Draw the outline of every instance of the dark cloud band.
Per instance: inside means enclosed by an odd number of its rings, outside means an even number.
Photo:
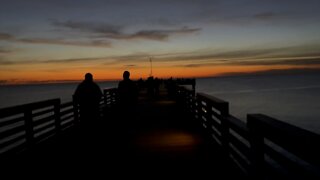
[[[55,26],[73,30],[91,34],[97,37],[119,40],[127,40],[138,39],[153,40],[162,41],[167,39],[172,36],[179,34],[190,34],[201,31],[201,28],[195,28],[183,27],[175,29],[160,29],[144,30],[140,30],[136,32],[130,33],[125,33],[123,26],[107,24],[107,23],[80,22],[76,21],[66,21],[64,22],[54,21],[51,23]]]

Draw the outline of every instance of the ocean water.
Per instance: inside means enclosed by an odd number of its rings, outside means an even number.
[[[205,79],[197,79],[196,92],[204,92],[208,94],[219,98],[229,102],[230,113],[245,122],[247,114],[257,113],[261,113],[289,123],[320,134],[320,73],[308,73],[306,74],[289,74],[267,75],[252,75],[233,77],[221,77]]]
[[[60,98],[62,102],[67,102],[72,100],[72,96],[76,88],[79,83],[59,83],[55,84],[41,84],[19,85],[14,85],[0,86],[0,108],[12,106],[29,103],[56,98]],[[113,87],[117,87],[117,82],[97,82],[101,89]]]
[[[257,75],[235,76],[197,79],[196,91],[206,93],[229,102],[230,109],[230,113],[245,122],[247,113],[261,113],[320,134],[320,73],[301,73],[299,74]],[[61,98],[62,102],[70,101],[78,83],[63,83],[59,84],[18,85],[0,86],[0,108],[39,101],[55,98]],[[99,82],[101,89],[113,87],[116,87],[118,82]]]

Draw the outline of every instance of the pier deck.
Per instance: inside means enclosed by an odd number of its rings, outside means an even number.
[[[125,110],[120,108],[118,98],[118,88],[104,89],[104,95],[100,104],[100,120],[86,123],[79,121],[79,107],[75,101],[61,103],[60,99],[53,99],[0,109],[0,166],[1,172],[13,172],[9,176],[16,175],[21,176],[18,172],[24,172],[23,176],[31,177],[44,172],[49,175],[68,174],[75,177],[86,175],[91,177],[102,178],[114,177],[118,178],[137,177],[154,178],[161,177],[166,178],[175,176],[181,178],[197,177],[197,179],[211,178],[272,179],[320,179],[320,160],[319,156],[320,146],[320,135],[262,114],[248,114],[245,122],[229,114],[229,102],[203,93],[194,93],[195,82],[188,84],[193,86],[193,90],[180,85],[185,82],[177,80],[176,82],[166,81],[161,88],[158,96],[149,96],[146,90],[142,89],[139,94],[138,103],[132,108]]]
[[[91,127],[75,127],[71,128],[57,137],[41,144],[40,146],[21,155],[16,159],[15,164],[23,168],[31,168],[28,164],[32,162],[32,168],[39,168],[47,170],[53,166],[61,170],[72,169],[78,169],[78,173],[101,172],[102,176],[109,174],[116,174],[125,177],[127,172],[133,173],[138,177],[150,174],[155,176],[162,175],[178,175],[181,177],[187,177],[190,175],[197,175],[198,177],[223,176],[224,178],[233,177],[240,174],[223,154],[221,147],[214,143],[209,135],[203,131],[201,124],[184,112],[174,99],[168,96],[166,89],[162,88],[158,97],[149,97],[145,90],[140,92],[138,103],[130,112],[124,112],[116,108],[108,111],[100,122]]]

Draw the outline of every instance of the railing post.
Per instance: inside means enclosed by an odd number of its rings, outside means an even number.
[[[119,103],[119,98],[117,89],[114,89],[114,95],[113,93],[114,99],[114,105],[117,105],[118,101]]]
[[[198,94],[196,97],[196,102],[195,100],[196,105],[196,109],[197,113],[196,115],[197,117],[197,121],[198,119],[201,123],[201,119],[202,113],[201,114],[202,107],[202,103],[201,98],[199,98]]]
[[[107,95],[109,95],[109,97],[107,101],[109,101],[110,106],[114,106],[115,100],[115,94],[113,93],[116,93],[112,90],[111,90],[107,92]]]
[[[103,94],[104,98],[104,104],[107,105],[107,91],[105,89]]]
[[[224,151],[229,157],[229,138],[230,134],[229,129],[229,124],[227,120],[226,119],[229,115],[229,104],[226,102],[222,104],[221,103],[222,109],[220,110],[221,114],[221,120],[220,118],[221,124],[221,134],[222,146],[224,150]]]
[[[186,101],[187,105],[187,109],[188,113],[193,114],[193,93],[189,91],[187,93],[187,100]]]
[[[27,108],[24,111],[25,125],[26,139],[26,143],[28,148],[32,148],[35,142],[34,141],[34,137],[33,124],[32,111],[29,107],[25,107]]]
[[[196,84],[196,80],[194,78],[192,81],[192,95],[195,96],[195,92],[196,92],[195,88]]]
[[[197,119],[198,115],[198,102],[196,94],[195,95],[192,100],[193,101],[192,104],[193,102],[193,107],[192,112],[194,120],[195,119]]]
[[[56,133],[60,133],[61,129],[60,109],[61,102],[60,99],[58,100],[54,103],[54,109],[55,123]]]
[[[74,118],[74,122],[75,124],[79,123],[79,108],[78,103],[74,95],[73,98],[73,102],[72,100],[73,104],[73,108]]]
[[[188,112],[188,101],[187,103],[188,99],[188,94],[185,88],[181,87],[179,87],[181,94],[180,92],[180,96],[179,98],[182,104],[183,109],[187,112]]]
[[[251,155],[250,162],[251,160],[251,164],[250,177],[251,175],[253,179],[262,179],[264,175],[263,176],[264,162],[264,138],[257,125],[256,122],[257,121],[252,115],[248,114],[247,117],[247,124],[249,131],[249,138]]]
[[[191,113],[193,116],[194,119],[195,117],[196,119],[198,110],[197,107],[197,97],[194,95],[192,98],[192,104]]]

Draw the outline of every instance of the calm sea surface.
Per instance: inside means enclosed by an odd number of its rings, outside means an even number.
[[[79,83],[60,83],[58,84],[44,84],[18,85],[0,86],[0,108],[33,102],[45,100],[56,98],[60,98],[62,102],[72,101],[72,96],[76,88]],[[101,89],[113,87],[116,87],[118,82],[98,82]]]
[[[196,90],[199,92],[204,92],[229,102],[230,113],[242,120],[246,121],[246,115],[249,113],[262,113],[297,126],[316,132],[320,135],[320,73],[318,74],[313,73],[311,74],[279,75],[265,75],[229,77],[223,77],[197,80]]]
[[[251,113],[262,113],[320,134],[320,73],[310,73],[308,74],[274,75],[255,75],[211,78],[203,79],[197,79],[197,83],[196,88],[197,92],[203,92],[222,99],[229,102],[230,110],[231,114],[246,122],[246,114]],[[33,102],[55,98],[61,98],[62,102],[70,101],[73,93],[78,83],[65,83],[63,84],[20,85],[0,86],[0,108]],[[117,87],[117,82],[101,82],[97,84],[102,88]]]

